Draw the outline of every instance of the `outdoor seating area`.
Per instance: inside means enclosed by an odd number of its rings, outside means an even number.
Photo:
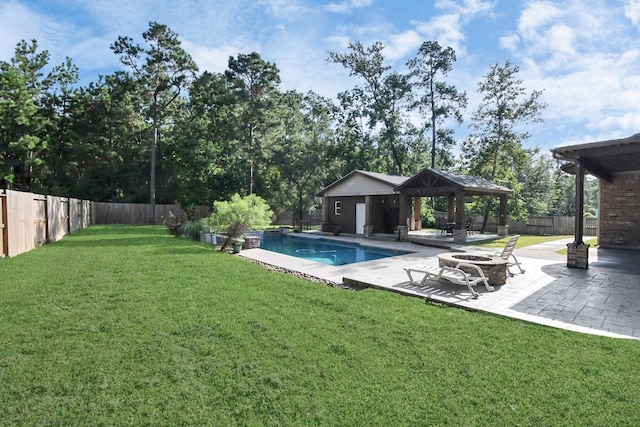
[[[436,229],[437,235],[441,236],[452,235],[453,231],[456,227],[455,221],[448,221],[448,219],[444,217],[436,217]],[[475,217],[466,217],[464,229],[467,235],[474,233],[475,221]]]

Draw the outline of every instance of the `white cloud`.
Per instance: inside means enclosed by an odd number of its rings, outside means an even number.
[[[311,9],[303,4],[304,3],[296,0],[264,0],[259,2],[259,3],[267,8],[273,16],[282,19],[291,20],[296,18],[297,16],[308,13]]]
[[[475,17],[482,15],[492,15],[496,2],[492,1],[470,0],[463,0],[462,2],[454,0],[438,0],[435,5],[436,8],[444,10],[446,12],[434,17],[430,20],[426,22],[417,22],[416,28],[425,38],[438,41],[443,46],[452,47],[457,53],[464,53],[466,49],[464,44],[465,38],[465,29]]]
[[[348,13],[355,9],[360,9],[371,5],[373,0],[346,0],[339,3],[331,3],[325,6],[324,9],[329,12],[334,13],[338,13],[343,14]]]
[[[517,31],[501,37],[501,47],[507,49],[524,65],[523,74],[533,76],[532,80],[525,81],[531,87],[545,89],[544,97],[550,106],[545,113],[547,124],[554,127],[566,126],[571,127],[580,126],[591,134],[607,133],[629,135],[637,132],[640,128],[640,106],[637,102],[637,97],[640,92],[640,52],[629,28],[625,28],[623,13],[633,22],[634,8],[640,1],[632,0],[624,10],[611,8],[609,3],[597,1],[587,3],[576,0],[553,1],[534,1],[527,3],[518,20]]]
[[[53,27],[55,23],[45,16],[33,12],[23,5],[16,2],[9,2],[0,5],[0,15],[1,19],[0,26],[0,59],[7,60],[14,56],[15,46],[23,39],[29,41],[34,38],[38,40],[41,46],[46,34],[50,32],[46,29]]]
[[[515,51],[517,48],[521,40],[520,36],[516,34],[509,34],[509,35],[501,37],[499,40],[501,49],[502,48],[511,51]]]
[[[523,11],[518,21],[518,32],[522,34],[524,38],[538,38],[538,33],[541,28],[563,15],[562,10],[554,3],[546,1],[529,3],[528,5]]]
[[[456,52],[460,52],[464,51],[463,43],[466,38],[462,30],[461,16],[457,14],[447,14],[436,17],[428,22],[418,25],[417,30],[428,39],[437,41],[443,46],[452,47]]]
[[[435,4],[436,8],[454,11],[462,15],[473,15],[491,13],[496,5],[496,1],[468,0],[464,0],[461,2],[454,0],[438,0]]]
[[[626,17],[636,26],[640,26],[640,0],[629,0],[624,7],[624,12]]]
[[[423,41],[423,39],[417,31],[410,30],[397,34],[391,36],[385,50],[385,56],[391,60],[396,60],[404,58],[409,53],[413,54],[419,48]]]

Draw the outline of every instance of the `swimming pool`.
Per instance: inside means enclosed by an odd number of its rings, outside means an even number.
[[[362,245],[355,243],[341,242],[320,238],[309,238],[278,234],[269,234],[265,233],[261,240],[261,249],[280,253],[312,261],[330,265],[339,265],[350,264],[412,253],[408,251],[385,249]]]

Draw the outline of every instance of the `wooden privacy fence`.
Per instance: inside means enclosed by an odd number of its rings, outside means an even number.
[[[509,227],[509,234],[547,235],[571,235],[575,234],[575,216],[537,216],[531,217],[526,221],[508,221]],[[584,228],[583,232],[585,236],[598,236],[599,221],[598,218],[584,218]]]
[[[575,234],[575,216],[533,216],[524,221],[514,221],[509,219],[507,223],[509,227],[509,234],[540,235],[571,235]],[[585,236],[598,236],[599,222],[598,218],[584,218],[584,228],[583,232]],[[487,223],[486,232],[491,233],[497,232],[498,219],[494,217],[490,217]],[[479,231],[482,225],[483,216],[475,216],[474,230]],[[436,216],[442,216],[446,217],[447,212],[436,212]]]
[[[4,257],[17,255],[28,251],[47,242],[60,240],[64,235],[82,228],[88,227],[91,223],[91,215],[90,202],[77,199],[6,190],[0,190],[0,230],[1,238],[0,255]]]
[[[149,224],[150,205],[137,203],[122,203],[92,202],[92,216],[94,224]],[[179,204],[156,204],[154,224],[163,224],[164,219],[169,217],[169,212],[178,215],[185,212]],[[196,206],[194,214],[194,218],[205,218],[210,215],[208,207],[204,206]]]
[[[103,203],[64,197],[44,195],[8,190],[0,190],[0,257],[11,257],[26,252],[47,242],[59,241],[65,235],[94,224],[148,224],[150,205],[129,203]],[[176,216],[185,212],[178,204],[158,204],[156,208],[155,224],[162,224],[172,211]],[[209,209],[205,206],[195,207],[195,217],[202,218],[209,216]]]

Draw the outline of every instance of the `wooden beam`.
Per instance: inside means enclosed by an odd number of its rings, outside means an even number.
[[[579,165],[581,166],[589,172],[597,177],[605,180],[609,182],[613,182],[613,177],[612,173],[596,165],[588,159],[579,159]],[[582,171],[582,172],[584,176],[584,171]]]

